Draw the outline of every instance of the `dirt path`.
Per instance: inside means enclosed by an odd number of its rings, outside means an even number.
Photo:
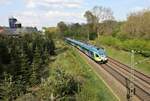
[[[104,82],[106,85],[118,99],[118,100],[123,101],[127,101],[126,97],[127,91],[125,87],[119,82],[111,75],[106,71],[98,64],[96,63],[87,56],[78,50],[79,54],[80,54],[84,57],[85,61],[88,61],[86,62],[94,68],[91,68],[95,70],[94,71],[100,78],[104,80]],[[134,101],[141,101],[136,97],[134,95],[133,100]]]

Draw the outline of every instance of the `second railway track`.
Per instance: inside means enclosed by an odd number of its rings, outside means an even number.
[[[150,85],[150,76],[146,75],[143,73],[136,70],[133,71],[135,71],[134,76],[135,76],[139,78],[145,82]],[[109,61],[119,67],[123,69],[128,72],[130,72],[130,67],[114,59],[110,57],[109,56]]]
[[[130,81],[130,68],[131,67],[124,65],[126,64],[123,64],[119,62],[118,61],[111,58],[109,58],[109,60],[107,64],[101,64],[101,68],[102,67],[113,76],[122,84],[128,89],[128,84],[126,83]],[[138,97],[143,101],[150,101],[150,80],[149,76],[146,75],[140,72],[135,70],[134,77],[134,81],[131,81],[134,84],[135,88],[135,95]]]

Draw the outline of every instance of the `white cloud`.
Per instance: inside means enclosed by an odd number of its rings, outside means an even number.
[[[26,2],[26,6],[29,8],[35,8],[40,6],[49,7],[57,7],[72,8],[77,8],[81,7],[82,4],[84,0],[25,0]]]
[[[11,2],[11,0],[0,0],[0,5],[10,4]]]
[[[146,8],[138,6],[136,7],[134,7],[131,11],[131,12],[135,12],[140,11]]]
[[[27,3],[27,7],[30,8],[35,8],[36,6],[36,4],[32,1],[30,1]]]
[[[144,7],[139,6],[132,8],[130,12],[139,12],[145,10],[150,10],[150,7]]]
[[[32,11],[23,11],[25,12],[17,13],[16,12],[15,16],[18,20],[20,22],[24,25],[22,26],[39,26],[40,22],[40,20],[39,18],[38,20],[39,16],[36,12]]]
[[[50,11],[46,11],[40,12],[40,15],[39,12],[32,10],[28,11],[24,11],[20,13],[16,13],[15,16],[18,20],[20,22],[24,25],[22,26],[37,26],[38,28],[42,28],[44,26],[56,26],[59,21],[72,22],[83,22],[84,20],[83,16],[81,15],[84,15],[80,13],[66,12],[62,12],[57,10],[53,11],[49,10]]]
[[[60,16],[65,17],[73,16],[76,17],[80,17],[81,16],[80,13],[67,12],[55,11],[48,11],[45,15],[48,17],[62,17]]]
[[[24,8],[24,10],[20,12],[21,11],[14,11],[10,14],[17,18],[19,22],[21,22],[23,26],[35,26],[39,28],[42,28],[44,26],[56,26],[58,22],[62,21],[71,23],[72,22],[83,22],[85,21],[83,17],[82,11],[79,11],[75,9],[81,7],[84,1],[85,0],[24,0],[26,4],[26,8]],[[9,2],[13,0],[0,0],[0,5],[2,1]],[[73,8],[73,11],[69,9],[72,8]]]

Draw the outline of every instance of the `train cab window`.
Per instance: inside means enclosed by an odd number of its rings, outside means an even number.
[[[100,57],[97,55],[96,53],[96,57]]]

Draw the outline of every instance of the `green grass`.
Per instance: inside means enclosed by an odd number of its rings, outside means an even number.
[[[91,66],[87,64],[87,63],[84,59],[84,58],[80,56],[78,52],[74,49],[73,49],[69,46],[67,50],[61,53],[62,52],[57,52],[59,53],[56,58],[56,60],[52,63],[51,67],[61,67],[67,71],[67,72],[71,73],[79,78],[83,82],[83,86],[80,93],[77,96],[77,100],[80,101],[117,101],[117,99],[115,97],[106,86],[102,80],[97,76],[91,68],[92,68]],[[65,45],[62,46],[66,47]]]
[[[108,55],[109,56],[119,61],[121,61],[121,62],[126,64],[130,66],[131,62],[131,53],[120,50],[118,50],[114,48],[106,46],[105,45],[106,51]],[[150,60],[146,61],[143,61],[142,63],[135,65],[135,69],[136,69],[148,75],[150,75]],[[146,58],[140,55],[135,55],[135,63],[141,61],[145,59]]]

